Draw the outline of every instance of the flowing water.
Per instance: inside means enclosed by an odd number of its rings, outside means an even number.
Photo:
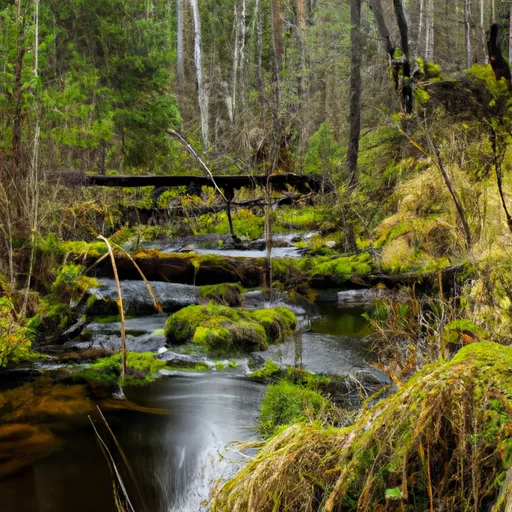
[[[124,388],[126,399],[137,406],[128,410],[104,408],[106,417],[135,472],[149,512],[194,512],[207,499],[213,482],[234,474],[243,459],[236,451],[223,458],[227,442],[257,440],[257,420],[261,401],[266,387],[243,376],[247,369],[247,359],[237,369],[203,374],[167,376],[148,386]],[[71,414],[66,408],[66,396],[55,398],[59,413],[53,416],[37,411],[26,421],[30,426],[50,431],[58,442],[45,453],[30,460],[22,469],[2,478],[2,442],[6,441],[11,449],[19,442],[17,437],[3,439],[0,429],[0,511],[5,512],[115,512],[111,476],[86,414],[98,416],[91,404],[91,397],[85,398],[83,410],[75,404]],[[324,304],[304,308],[294,307],[303,331],[299,338],[258,354],[261,360],[271,358],[283,364],[301,364],[310,371],[338,374],[374,372],[367,362],[371,356],[367,340],[368,328],[360,306],[348,308],[335,304]],[[132,350],[161,350],[165,340],[161,330],[167,318],[164,314],[131,318],[127,323],[128,345]],[[92,323],[88,328],[89,339],[81,342],[83,348],[90,346],[119,347],[119,323]],[[198,294],[193,287],[176,289],[164,287],[170,301],[188,303]],[[135,300],[147,302],[149,297],[139,298],[145,285],[129,283],[130,292]],[[254,292],[248,307],[265,307],[261,294]],[[158,408],[160,413],[156,414],[142,408]]]

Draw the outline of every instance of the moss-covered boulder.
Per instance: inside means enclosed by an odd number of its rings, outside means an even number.
[[[164,331],[168,343],[173,345],[191,342],[199,345],[211,352],[225,352],[241,350],[248,351],[265,350],[269,344],[281,342],[285,337],[293,332],[296,326],[296,317],[291,311],[283,307],[255,310],[235,309],[218,305],[213,303],[206,305],[189,306],[175,313],[168,318]]]
[[[500,494],[500,488],[512,463],[512,348],[489,342],[471,344],[461,350],[451,362],[429,366],[414,376],[394,394],[372,406],[365,408],[352,426],[342,429],[327,429],[317,424],[295,425],[273,437],[238,475],[224,486],[214,501],[213,510],[235,512],[244,510],[273,511],[293,510],[333,512],[383,510],[447,510],[460,511],[489,510]]]
[[[243,305],[243,297],[244,289],[241,285],[232,283],[224,283],[226,284],[214,285],[207,285],[200,288],[200,294],[199,299],[200,303],[207,303],[211,301],[221,305],[234,307]]]

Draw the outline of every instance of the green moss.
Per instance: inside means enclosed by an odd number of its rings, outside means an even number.
[[[256,215],[251,210],[241,209],[234,213],[232,217],[235,234],[240,237],[243,236],[251,240],[259,238],[263,235],[264,227],[264,219],[263,215]],[[210,214],[201,216],[194,223],[201,227],[194,229],[198,233],[212,233],[221,235],[230,234],[229,224],[226,213],[222,212],[215,215]]]
[[[228,283],[226,284],[201,286],[200,290],[200,298],[209,301],[211,300],[219,304],[227,306],[242,306],[244,289],[241,285]]]
[[[260,420],[260,431],[264,437],[269,437],[273,435],[279,427],[305,420],[309,417],[313,417],[319,414],[327,405],[327,400],[315,391],[287,381],[282,381],[269,387],[266,394],[262,402]]]
[[[104,385],[125,384],[130,384],[135,385],[148,383],[154,380],[160,370],[166,368],[166,363],[156,357],[155,353],[149,353],[127,352],[127,374],[124,383],[120,381],[121,371],[121,353],[99,359],[89,367],[75,374],[76,377],[81,378]]]
[[[264,365],[259,369],[255,371],[250,374],[251,377],[260,378],[271,378],[281,374],[282,371],[279,365],[271,359],[265,361]]]
[[[320,229],[329,218],[328,212],[324,209],[310,206],[310,207],[295,208],[289,207],[280,208],[273,227],[274,232],[279,233],[293,231],[312,231]]]
[[[295,329],[296,319],[292,312],[283,307],[261,310],[252,310],[234,309],[210,303],[207,305],[189,306],[175,313],[168,318],[164,331],[168,341],[173,344],[182,344],[190,342],[201,346],[208,351],[223,353],[236,350],[259,350],[266,349],[270,343],[280,342]]]
[[[349,256],[345,256],[333,259],[324,257],[312,258],[309,264],[310,268],[309,273],[312,276],[322,275],[333,276],[337,276],[342,280],[346,280],[350,278],[352,274],[359,274],[363,275],[372,272],[372,257],[368,254],[364,253],[359,255]]]

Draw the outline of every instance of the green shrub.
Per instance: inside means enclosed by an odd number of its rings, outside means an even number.
[[[10,364],[17,364],[24,361],[34,359],[34,355],[31,350],[30,330],[20,325],[12,314],[14,307],[10,299],[1,296],[0,301],[0,368]]]

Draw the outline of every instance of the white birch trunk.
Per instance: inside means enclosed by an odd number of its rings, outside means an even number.
[[[417,54],[421,56],[421,47],[422,37],[424,18],[424,4],[425,0],[420,0],[419,7],[419,22],[418,26],[417,47]]]
[[[35,8],[35,23],[34,46],[34,76],[37,78],[39,75],[38,71],[39,65],[39,0],[34,0]]]
[[[235,43],[233,59],[232,88],[232,109],[233,115],[231,119],[232,123],[236,115],[236,111],[238,91],[238,76],[243,77],[243,69],[245,61],[245,48],[246,26],[246,0],[240,0],[240,5],[235,4]]]
[[[201,125],[201,131],[203,147],[206,151],[209,145],[209,117],[208,106],[209,100],[207,91],[204,82],[202,62],[202,52],[201,29],[199,9],[198,4],[198,0],[190,0],[190,4],[192,9],[194,26],[194,58],[196,70],[196,78],[198,90],[198,101],[200,113]]]
[[[238,72],[238,68],[240,47],[240,28],[239,11],[237,2],[235,0],[234,13],[235,37],[235,41],[233,59],[232,81],[231,94],[231,109],[229,109],[230,113],[230,122],[233,123],[236,109],[237,80]]]
[[[465,7],[464,11],[465,17],[465,32],[466,54],[466,68],[469,69],[472,64],[471,37],[471,0],[465,0]]]
[[[184,50],[183,27],[183,0],[176,0],[177,33],[177,86],[178,90],[183,84],[184,78]]]

